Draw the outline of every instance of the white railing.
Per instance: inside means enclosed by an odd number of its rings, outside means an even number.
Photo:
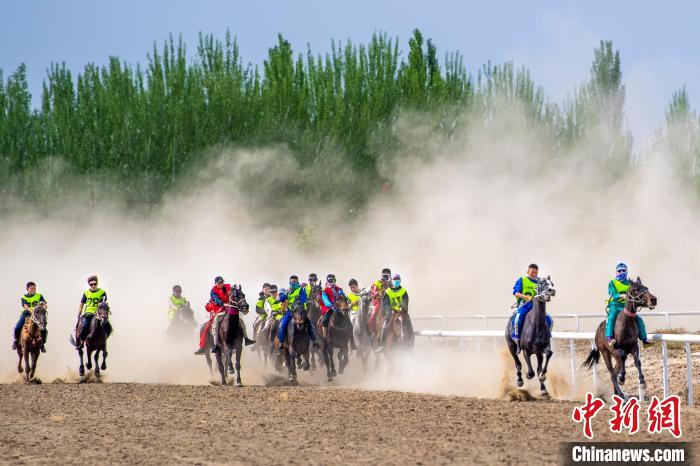
[[[488,329],[488,323],[491,319],[506,322],[510,315],[484,315],[479,314],[475,315],[424,315],[412,316],[410,320],[440,320],[443,325],[449,320],[481,320],[484,324],[484,329]],[[700,311],[670,311],[666,312],[650,311],[648,312],[644,311],[640,313],[640,317],[666,317],[666,328],[671,328],[671,317],[678,316],[700,316]],[[593,314],[553,314],[552,317],[555,321],[559,319],[575,319],[576,332],[580,331],[580,320],[593,318],[598,319],[603,319],[608,316],[603,313],[597,313]]]
[[[667,342],[677,342],[684,343],[684,348],[686,355],[688,396],[688,404],[693,407],[694,401],[691,343],[700,343],[700,335],[684,334],[648,334],[649,340],[661,342],[663,375],[663,393],[666,398],[669,394],[669,375]],[[505,330],[480,330],[460,331],[438,330],[422,330],[415,332],[417,336],[427,337],[430,343],[433,337],[443,337],[447,343],[450,338],[458,338],[460,347],[462,347],[464,338],[476,338],[477,350],[480,350],[479,338],[505,338]],[[552,339],[568,340],[571,360],[571,377],[572,385],[575,389],[577,365],[576,358],[575,340],[590,340],[592,348],[595,348],[595,332],[555,332],[552,333]],[[592,370],[594,386],[597,385],[597,366]],[[644,391],[640,385],[639,390],[639,399],[644,400]]]

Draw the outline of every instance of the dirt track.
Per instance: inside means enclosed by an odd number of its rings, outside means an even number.
[[[104,383],[100,384],[0,384],[0,461],[14,464],[41,463],[203,464],[224,463],[251,464],[354,464],[358,463],[419,464],[455,463],[468,464],[559,463],[558,441],[581,439],[580,427],[570,421],[572,402],[520,402],[322,387],[248,387],[240,389],[228,387]],[[700,441],[700,412],[683,409],[684,440]],[[607,414],[595,418],[596,440],[614,439],[606,430]],[[637,434],[633,440],[670,439],[669,435],[652,437],[647,434]]]

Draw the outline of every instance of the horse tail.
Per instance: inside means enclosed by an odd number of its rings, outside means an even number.
[[[593,365],[598,363],[600,358],[600,353],[599,349],[595,348],[590,351],[590,352],[588,356],[581,366],[582,368],[586,368],[590,369],[594,366]]]

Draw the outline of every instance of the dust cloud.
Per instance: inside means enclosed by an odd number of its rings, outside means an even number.
[[[216,163],[216,171],[229,170],[230,176],[208,180],[209,165],[194,180],[200,187],[192,193],[172,196],[152,215],[140,216],[115,205],[78,202],[39,212],[30,205],[0,219],[0,308],[1,381],[15,381],[16,355],[10,351],[11,330],[18,315],[25,281],[34,280],[49,303],[49,352],[41,356],[37,375],[47,380],[76,372],[77,355],[68,342],[88,275],[97,274],[111,304],[115,331],[109,343],[107,381],[204,384],[210,382],[203,358],[192,355],[197,346],[196,336],[176,347],[165,343],[167,300],[172,286],[180,283],[200,322],[205,319],[204,305],[216,274],[241,285],[252,303],[263,281],[285,285],[290,274],[335,273],[343,287],[351,277],[368,286],[385,266],[400,274],[411,298],[410,314],[509,314],[512,301],[511,286],[530,262],[538,262],[542,274],[551,276],[558,290],[548,312],[602,312],[608,283],[616,263],[626,261],[633,276],[640,275],[659,299],[659,309],[688,309],[694,305],[690,291],[700,271],[700,253],[695,246],[700,230],[695,199],[674,175],[661,152],[640,155],[636,167],[603,183],[585,162],[601,156],[582,142],[568,159],[555,159],[544,139],[524,128],[470,122],[451,140],[430,136],[430,130],[412,123],[397,128],[404,148],[398,156],[381,160],[381,169],[391,176],[392,190],[378,194],[363,215],[351,222],[339,221],[348,214],[328,206],[290,208],[289,216],[303,217],[317,232],[311,252],[300,246],[286,216],[275,216],[263,221],[250,213],[252,197],[236,190],[236,177],[243,173],[263,173],[271,159],[279,169],[300,170],[281,150],[230,151]],[[472,352],[416,348],[415,357],[400,364],[396,373],[367,377],[352,371],[341,383],[363,387],[493,397],[501,396],[503,371],[512,380],[511,363],[496,350],[481,357]],[[243,359],[243,383],[263,383],[272,368],[264,368],[251,351]],[[554,355],[552,379],[564,380],[566,356]],[[248,316],[248,329],[252,335],[252,316]]]

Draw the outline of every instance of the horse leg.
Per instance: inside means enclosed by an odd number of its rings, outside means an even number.
[[[207,349],[204,354],[205,356],[206,363],[208,367],[210,374],[211,377],[213,374],[212,360],[210,354],[210,353]]]
[[[23,351],[21,347],[19,347],[17,351],[18,357],[18,364],[17,369],[19,374],[21,374],[23,371],[23,366],[22,362],[23,358]]]
[[[93,349],[86,345],[86,350],[87,354],[86,361],[86,367],[89,372],[92,368],[92,355]]]
[[[329,358],[331,369],[331,376],[336,378],[337,374],[335,365],[334,354],[334,347],[330,343],[328,347],[329,353]]]
[[[340,349],[338,353],[339,363],[339,373],[342,374],[344,373],[344,370],[347,365],[348,361],[348,351],[349,351],[347,347],[345,347]]]
[[[38,350],[31,352],[31,364],[30,379],[32,379],[35,377],[35,373],[39,356],[40,354],[39,350]]]
[[[229,354],[228,359],[228,372],[230,373],[234,373],[235,367],[234,369],[233,360],[233,352],[232,350]]]
[[[646,389],[646,385],[644,376],[642,370],[642,365],[641,360],[639,356],[639,349],[637,349],[637,350],[634,354],[634,364],[638,372],[639,380],[640,387],[643,389]]]
[[[85,372],[84,364],[83,359],[83,348],[82,346],[77,349],[79,355],[80,361],[79,370],[79,374],[81,377],[84,376]]]
[[[626,361],[628,354],[621,351],[620,359],[621,363],[618,379],[620,385],[624,385],[626,378]]]
[[[610,374],[612,383],[613,383],[614,393],[624,399],[625,396],[620,387],[618,383],[618,370],[617,363],[614,367],[612,360],[612,356],[610,352],[606,350],[600,350],[607,368]]]
[[[24,368],[26,381],[29,382],[30,378],[30,373],[31,369],[30,364],[30,351],[26,348],[25,347],[23,351],[24,363]]]
[[[221,351],[217,351],[216,354],[215,352],[216,356],[217,366],[220,374],[221,380],[221,384],[226,386],[227,382],[226,381],[225,366],[224,362],[222,358]]]
[[[106,358],[108,354],[105,347],[105,349],[102,350],[102,363],[100,367],[102,371],[107,369],[106,361]]]
[[[235,387],[242,387],[241,374],[241,366],[240,362],[243,349],[242,344],[243,343],[242,339],[239,339],[236,344],[236,360],[235,364],[236,378]]]
[[[309,357],[310,357],[309,353],[310,353],[308,348],[302,355],[303,360],[302,369],[302,370],[307,371],[310,369]]]
[[[324,361],[327,371],[327,379],[329,382],[332,381],[332,377],[331,367],[332,361],[331,356],[330,349],[328,344],[324,344],[323,353],[323,357]]]
[[[527,379],[529,380],[533,378],[535,374],[531,362],[531,354],[528,350],[523,350],[523,353],[526,364],[528,368],[528,371],[526,375]]]
[[[544,366],[541,374],[540,375],[540,381],[543,382],[546,380],[546,376],[549,362],[553,354],[553,351],[549,350],[546,351]]]
[[[94,354],[94,361],[95,367],[94,371],[95,375],[99,377],[100,375],[99,359],[100,351],[102,350],[97,349]]]

